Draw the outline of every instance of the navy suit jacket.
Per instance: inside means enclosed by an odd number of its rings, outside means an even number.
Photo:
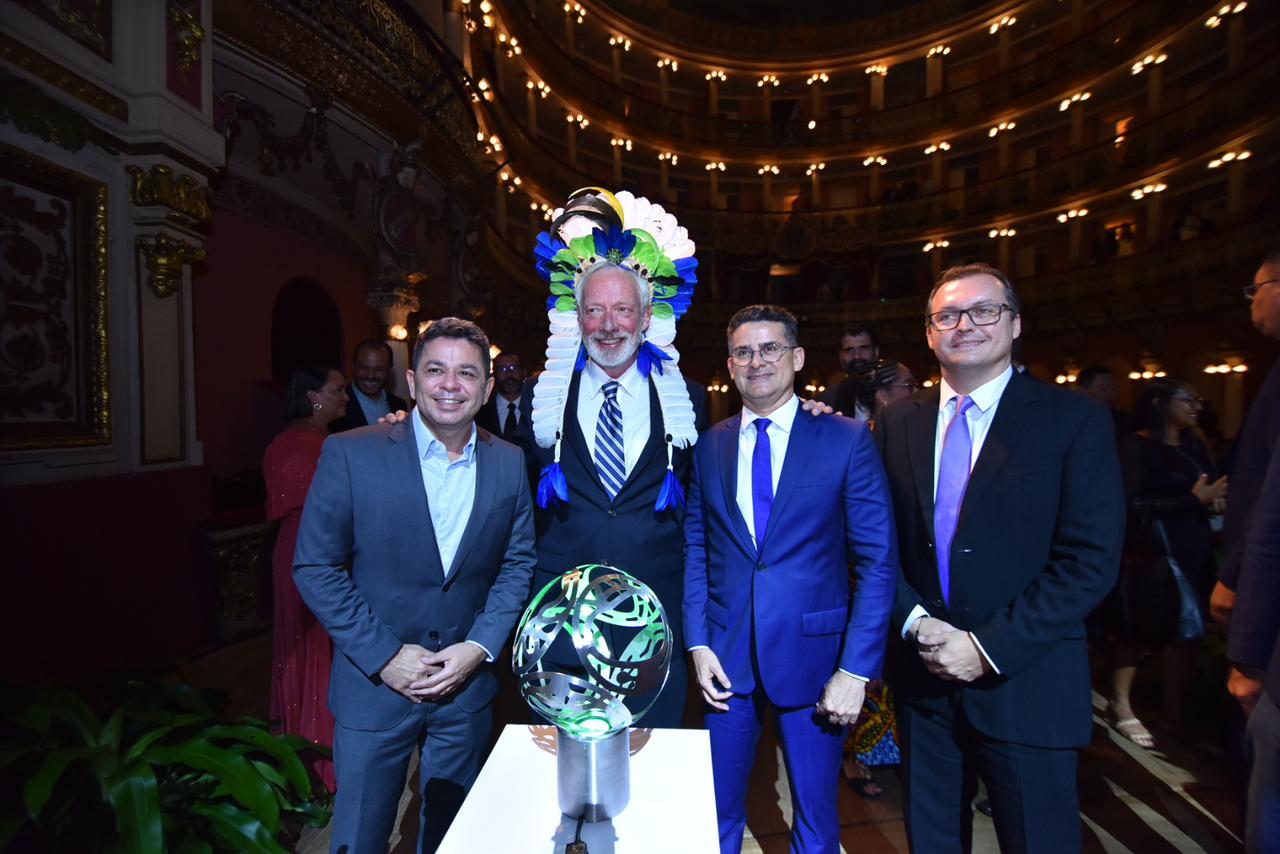
[[[685,530],[684,618],[686,646],[709,646],[718,657],[735,693],[747,695],[757,687],[752,663],[753,647],[763,691],[775,705],[792,707],[814,704],[837,668],[868,678],[878,678],[882,670],[888,614],[893,602],[897,571],[896,537],[884,470],[867,427],[845,416],[816,416],[800,410],[795,417],[767,526],[757,549],[736,502],[740,414],[716,425],[696,444]],[[850,595],[849,564],[853,563],[857,586]]]
[[[393,425],[376,425],[327,438],[303,511],[293,568],[294,579],[303,599],[335,642],[329,699],[336,721],[356,730],[383,731],[401,722],[413,707],[410,701],[381,682],[379,672],[406,642],[436,651],[466,639],[480,644],[498,660],[483,665],[449,701],[468,711],[479,711],[491,701],[498,687],[492,668],[504,661],[503,649],[525,600],[534,559],[532,514],[522,451],[482,430],[477,432],[475,500],[450,572],[445,575],[430,516],[429,501],[449,499],[424,492],[419,450],[411,421]]]
[[[1086,649],[1086,617],[1115,585],[1125,524],[1125,502],[1110,412],[1091,400],[1015,373],[1009,381],[970,477],[960,510],[951,553],[950,606],[942,600],[934,543],[934,454],[939,398],[936,386],[888,407],[878,424],[898,529],[902,570],[893,617],[894,687],[900,700],[924,706],[947,704],[958,693],[967,719],[981,732],[996,739],[1035,746],[1067,748],[1089,743],[1092,724],[1091,686]],[[1000,671],[968,683],[947,682],[927,673],[911,643],[900,639],[902,625],[917,604],[962,630],[972,631]]]
[[[1226,554],[1218,576],[1224,585],[1238,592],[1237,587],[1242,566],[1246,541],[1252,526],[1251,520],[1254,506],[1262,491],[1262,483],[1280,437],[1280,362],[1270,369],[1238,435],[1234,451],[1235,461],[1229,472],[1230,484],[1223,538]]]
[[[1239,664],[1266,670],[1265,691],[1274,702],[1280,702],[1280,454],[1273,453],[1256,502],[1253,506],[1242,555],[1235,607],[1230,621],[1228,658]]]

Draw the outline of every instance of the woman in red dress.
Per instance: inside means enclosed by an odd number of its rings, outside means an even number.
[[[285,428],[275,437],[265,452],[263,467],[268,493],[267,518],[281,521],[273,553],[273,662],[270,715],[283,732],[298,735],[332,749],[334,722],[327,701],[332,655],[331,640],[302,600],[292,579],[293,557],[305,499],[331,422],[345,414],[347,403],[344,376],[338,371],[327,368],[303,367],[294,374],[285,392],[284,411]],[[336,788],[332,761],[316,757],[310,765],[331,792]]]

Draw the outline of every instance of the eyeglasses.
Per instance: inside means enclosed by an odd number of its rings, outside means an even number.
[[[494,373],[516,373],[522,371],[522,366],[518,364],[510,364],[502,366],[498,366],[494,368]]]
[[[909,391],[914,391],[921,388],[921,384],[915,380],[904,382],[891,384],[890,387],[898,387],[907,389]]]
[[[1271,279],[1245,286],[1241,289],[1247,301],[1253,301],[1259,290],[1265,286],[1278,283],[1280,279]]]
[[[745,347],[734,348],[730,352],[730,356],[734,364],[740,366],[746,366],[751,364],[757,352],[762,361],[770,364],[777,363],[786,351],[792,350],[796,347],[785,345],[775,342],[766,342],[757,349]]]
[[[984,303],[965,309],[945,309],[928,315],[928,324],[937,331],[948,331],[957,327],[964,315],[968,315],[971,322],[977,326],[993,325],[999,321],[1004,311],[1009,311],[1012,315],[1014,311],[1008,304],[994,304]]]
[[[1173,399],[1183,402],[1194,408],[1203,408],[1206,399],[1199,397],[1178,394],[1173,396]]]

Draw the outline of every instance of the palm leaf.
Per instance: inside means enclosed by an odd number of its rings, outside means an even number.
[[[122,850],[142,854],[162,854],[165,850],[157,781],[152,767],[143,762],[138,762],[126,767],[122,775],[106,782],[104,792],[115,812],[116,824]]]

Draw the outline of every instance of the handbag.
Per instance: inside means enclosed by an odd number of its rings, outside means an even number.
[[[1197,640],[1204,635],[1205,625],[1195,593],[1172,554],[1163,524],[1144,512],[1140,524],[1141,537],[1135,538],[1137,547],[1124,553],[1116,586],[1108,600],[1109,628],[1127,642],[1143,646],[1158,647]]]

